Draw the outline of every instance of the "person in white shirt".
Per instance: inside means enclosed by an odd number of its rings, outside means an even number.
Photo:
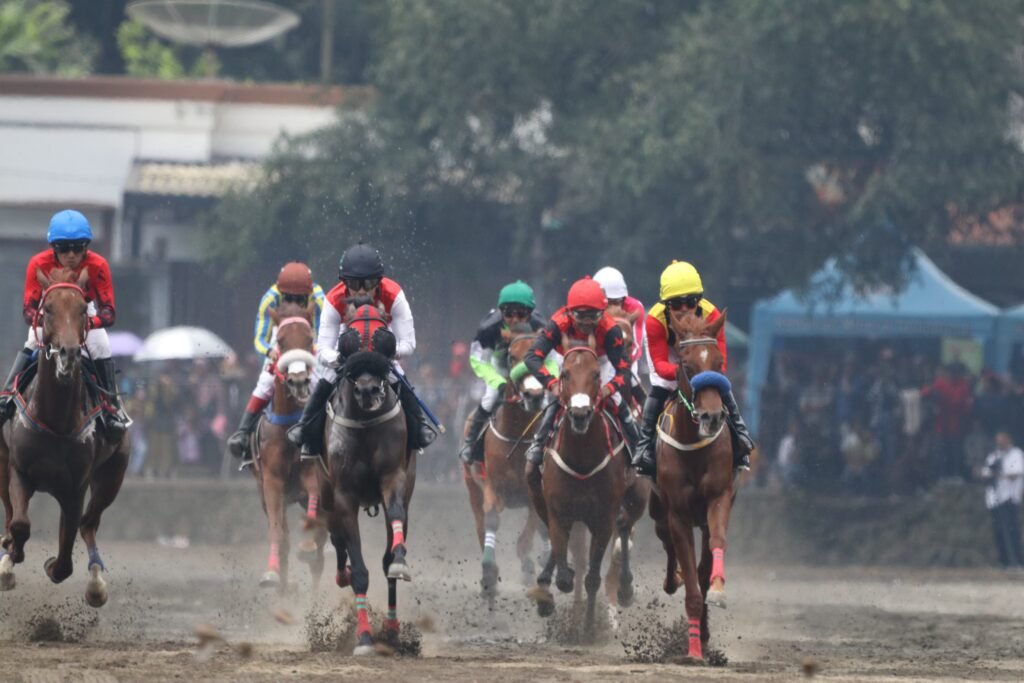
[[[1000,564],[1007,568],[1024,567],[1024,554],[1022,550],[1020,524],[1021,504],[1024,497],[1024,453],[1012,443],[1010,435],[1005,430],[996,434],[996,448],[986,459],[979,472],[980,477],[986,482],[985,503],[992,516],[993,528]]]

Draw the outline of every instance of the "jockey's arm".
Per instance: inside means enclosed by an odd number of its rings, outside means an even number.
[[[557,381],[558,375],[550,371],[546,361],[549,355],[558,345],[561,340],[561,332],[554,321],[549,321],[540,332],[524,359],[525,364],[529,372],[547,389],[551,390]]]
[[[325,305],[321,315],[317,338],[317,357],[322,365],[330,367],[336,363],[339,355],[337,347],[342,328],[341,314],[331,305]]]
[[[275,309],[278,304],[278,295],[272,286],[262,297],[259,304],[254,327],[254,347],[257,353],[264,356],[271,351],[273,323],[270,312]]]
[[[602,393],[609,396],[618,391],[626,397],[631,377],[631,363],[626,353],[625,340],[622,330],[616,326],[608,330],[604,338],[605,353],[615,373],[611,380],[606,384]]]
[[[397,296],[392,306],[390,328],[396,338],[396,357],[399,359],[411,356],[416,347],[416,341],[413,316],[407,298],[402,290]]]
[[[666,381],[675,381],[677,365],[669,360],[669,353],[668,336],[665,328],[655,316],[648,316],[645,325],[646,329],[648,358],[648,366],[650,370]]]
[[[486,383],[490,387],[496,389],[500,388],[507,380],[504,376],[492,363],[494,355],[492,349],[485,348],[477,338],[471,343],[469,361],[472,369],[475,375]]]
[[[26,325],[31,326],[36,312],[42,297],[42,287],[37,278],[36,273],[38,269],[35,257],[29,261],[29,263],[27,267],[23,303],[23,315]]]
[[[89,320],[91,328],[96,329],[111,327],[115,324],[116,318],[115,299],[111,273],[107,261],[98,255],[90,254],[91,258],[85,269],[89,272],[87,288],[96,312]]]
[[[318,330],[326,301],[326,296],[324,291],[319,284],[314,284],[313,297],[314,306],[313,327]]]

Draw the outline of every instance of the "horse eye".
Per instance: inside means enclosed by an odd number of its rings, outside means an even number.
[[[593,374],[593,378],[599,380],[600,378],[600,373],[595,371]]]

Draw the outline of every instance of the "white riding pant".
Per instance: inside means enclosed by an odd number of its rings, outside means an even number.
[[[275,375],[270,371],[271,363],[269,359],[265,359],[255,388],[251,395],[262,400],[268,400],[272,398],[274,391]]]
[[[481,407],[488,413],[493,413],[500,394],[498,389],[489,385],[485,385],[485,390],[480,403]]]
[[[111,358],[112,354],[108,335],[106,329],[100,328],[89,330],[86,337],[85,347],[89,356],[95,360]],[[30,327],[25,345],[26,349],[34,351],[38,347],[37,342],[41,340],[43,332],[41,328],[34,329]]]

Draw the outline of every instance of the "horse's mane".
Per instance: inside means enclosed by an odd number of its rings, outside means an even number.
[[[386,378],[391,371],[392,367],[390,360],[382,354],[372,351],[359,351],[349,356],[342,370],[342,375],[350,379],[354,379],[364,374],[368,374],[380,379]]]
[[[697,337],[706,335],[708,323],[704,320],[695,316],[687,316],[680,319],[672,319],[671,324],[673,331],[681,337],[691,336]]]

